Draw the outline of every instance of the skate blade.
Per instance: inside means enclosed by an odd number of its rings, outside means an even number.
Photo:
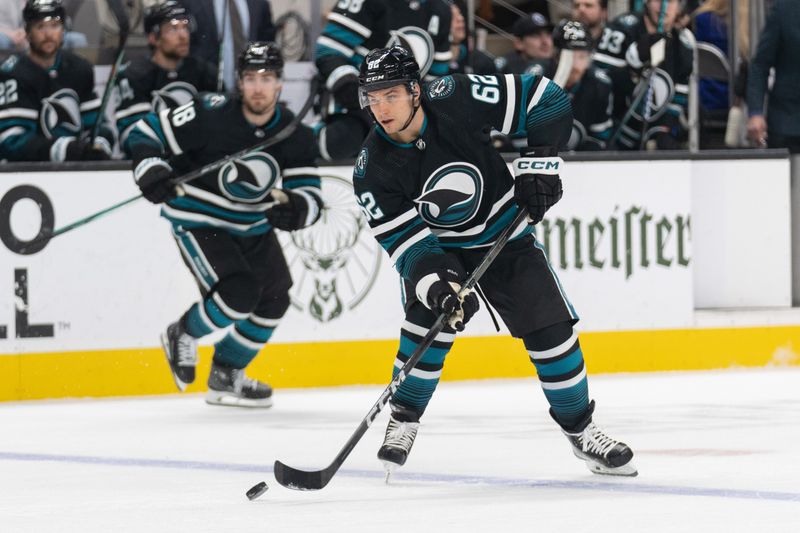
[[[385,470],[385,484],[389,484],[391,476],[398,467],[398,465],[389,461],[382,460],[383,465]]]
[[[270,408],[273,404],[272,397],[258,400],[242,398],[231,394],[208,391],[205,401],[208,405],[213,405],[254,408]]]
[[[172,362],[170,358],[168,347],[168,340],[166,334],[162,333],[160,338],[163,350],[168,363],[169,369],[174,381],[180,392],[184,392],[189,384],[182,381],[172,369]]]
[[[635,466],[630,462],[619,467],[607,467],[592,461],[586,461],[587,466],[591,472],[601,475],[619,476],[628,477],[634,477],[638,476],[638,472]]]

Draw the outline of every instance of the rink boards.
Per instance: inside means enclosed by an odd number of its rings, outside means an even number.
[[[571,161],[563,174],[565,197],[536,230],[568,298],[581,317],[582,342],[589,372],[631,372],[799,364],[792,347],[800,341],[800,329],[791,310],[789,160],[780,157],[737,160]],[[150,394],[175,392],[158,344],[159,333],[199,296],[158,209],[141,200],[55,239],[34,253],[22,254],[22,242],[32,240],[47,224],[58,228],[137,194],[129,172],[112,166],[103,171],[17,172],[2,174],[0,187],[0,400]],[[269,345],[253,363],[251,373],[279,387],[305,387],[387,382],[402,320],[398,278],[385,253],[378,247],[352,198],[349,167],[321,168],[323,193],[330,208],[322,222],[303,232],[280,234],[295,283],[291,308]],[[534,371],[520,342],[496,331],[483,311],[456,342],[444,372],[444,379],[532,376]],[[209,346],[202,348],[199,376],[204,376],[212,354]],[[696,308],[722,308],[710,319]],[[758,202],[752,200],[754,176],[758,176]],[[203,390],[203,377],[189,390]],[[754,309],[744,319],[740,308]]]

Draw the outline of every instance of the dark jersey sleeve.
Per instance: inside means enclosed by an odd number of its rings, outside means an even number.
[[[473,128],[480,129],[489,126],[506,135],[518,136],[527,135],[529,146],[551,146],[562,149],[569,139],[572,123],[572,108],[568,97],[564,91],[547,77],[530,74],[465,75],[455,74],[435,81],[427,86],[427,98],[437,105],[446,105],[452,107],[454,113],[467,113]]]
[[[38,123],[40,103],[36,97],[37,91],[27,83],[25,77],[17,74],[16,69],[18,60],[16,56],[12,56],[5,61],[0,69],[0,159],[5,159],[11,161],[46,161],[51,160],[50,149],[56,139],[48,139],[38,131]]]
[[[115,142],[115,132],[104,109],[101,117],[102,97],[96,93],[94,86],[94,69],[89,63],[82,59],[75,62],[74,69],[79,73],[77,77],[80,82],[80,86],[77,91],[80,102],[81,121],[83,132],[88,138],[98,120],[97,137],[93,140],[97,144],[105,144],[105,148],[110,155]]]
[[[385,24],[385,7],[381,0],[340,0],[328,16],[328,21],[317,40],[315,54],[317,67],[329,89],[333,87],[335,81],[345,75],[358,75],[358,68],[369,51],[363,45],[375,32],[385,31],[377,25]]]
[[[430,0],[435,2],[432,8],[432,14],[428,29],[432,36],[434,47],[434,52],[432,64],[426,76],[426,80],[431,80],[450,73],[450,63],[453,59],[451,50],[450,37],[450,30],[452,15],[448,4],[440,0]]]
[[[404,178],[401,167],[393,164],[391,158],[382,158],[377,145],[368,138],[357,159],[354,169],[353,184],[357,202],[361,208],[377,241],[387,253],[401,276],[414,284],[427,274],[451,267],[452,259],[441,247],[439,241],[419,215],[413,200],[412,180]]]
[[[151,94],[148,86],[149,74],[141,69],[136,69],[132,63],[118,75],[115,98],[117,102],[115,114],[115,120],[121,146],[126,146],[126,140],[134,124],[152,110],[151,103]]]

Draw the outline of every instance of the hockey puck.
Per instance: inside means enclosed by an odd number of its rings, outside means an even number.
[[[261,481],[249,489],[246,493],[247,498],[252,501],[258,498],[266,492],[269,488],[266,482]]]

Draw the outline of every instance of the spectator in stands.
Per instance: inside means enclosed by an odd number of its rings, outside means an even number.
[[[535,12],[520,18],[513,24],[514,44],[515,50],[496,60],[496,66],[499,71],[505,74],[520,74],[529,73],[541,75],[551,75],[554,70],[553,47],[553,41],[552,37],[553,25],[541,13]]]
[[[747,124],[748,136],[762,146],[766,144],[771,148],[787,148],[793,153],[800,153],[800,3],[796,0],[775,0],[760,37],[756,53],[752,60],[748,78],[747,93],[747,100],[749,119]],[[765,95],[767,91],[769,74],[772,67],[775,72],[775,81],[769,93],[769,108],[765,110]]]
[[[608,0],[573,0],[572,5],[572,20],[578,21],[588,30],[595,46],[601,39],[607,21],[608,13]]]
[[[275,34],[270,3],[266,0],[192,0],[185,5],[187,9],[192,15],[197,26],[191,37],[191,55],[213,65],[221,70],[223,83],[218,83],[218,90],[235,87],[235,60],[245,48],[247,43],[253,41],[274,41]]]
[[[480,50],[475,49],[473,36],[468,36],[468,28],[463,13],[465,9],[462,2],[454,2],[451,6],[452,15],[450,37],[452,58],[450,64],[450,73],[494,74],[496,70],[494,57]]]
[[[130,155],[126,141],[129,132],[137,121],[152,111],[159,112],[165,109],[177,107],[191,101],[198,92],[215,91],[217,83],[217,71],[210,65],[195,57],[189,57],[190,47],[190,34],[193,22],[182,2],[175,0],[165,0],[145,10],[144,25],[152,52],[150,57],[135,57],[120,74],[117,81],[118,103],[115,116],[119,135],[119,143],[126,155]]]
[[[114,139],[113,132],[99,117],[101,101],[94,92],[94,68],[84,59],[62,48],[65,13],[61,0],[27,0],[22,14],[30,49],[10,56],[0,67],[0,86],[3,90],[0,100],[0,158],[15,161],[48,161],[109,160]],[[92,137],[96,123],[98,127],[97,135]]]
[[[0,50],[14,50],[21,51],[27,48],[28,44],[22,13],[26,0],[3,0],[0,4]],[[88,44],[86,36],[82,33],[70,31],[66,31],[64,35],[63,44],[64,48],[75,48],[86,47]],[[65,24],[69,21],[65,20]]]
[[[126,46],[131,47],[142,47],[147,45],[147,39],[143,27],[144,10],[155,4],[160,0],[125,0],[121,3],[127,11],[129,22],[129,29]],[[108,0],[95,0],[95,6],[99,25],[101,29],[99,47],[114,49],[119,41],[119,28],[117,22],[108,5]]]

